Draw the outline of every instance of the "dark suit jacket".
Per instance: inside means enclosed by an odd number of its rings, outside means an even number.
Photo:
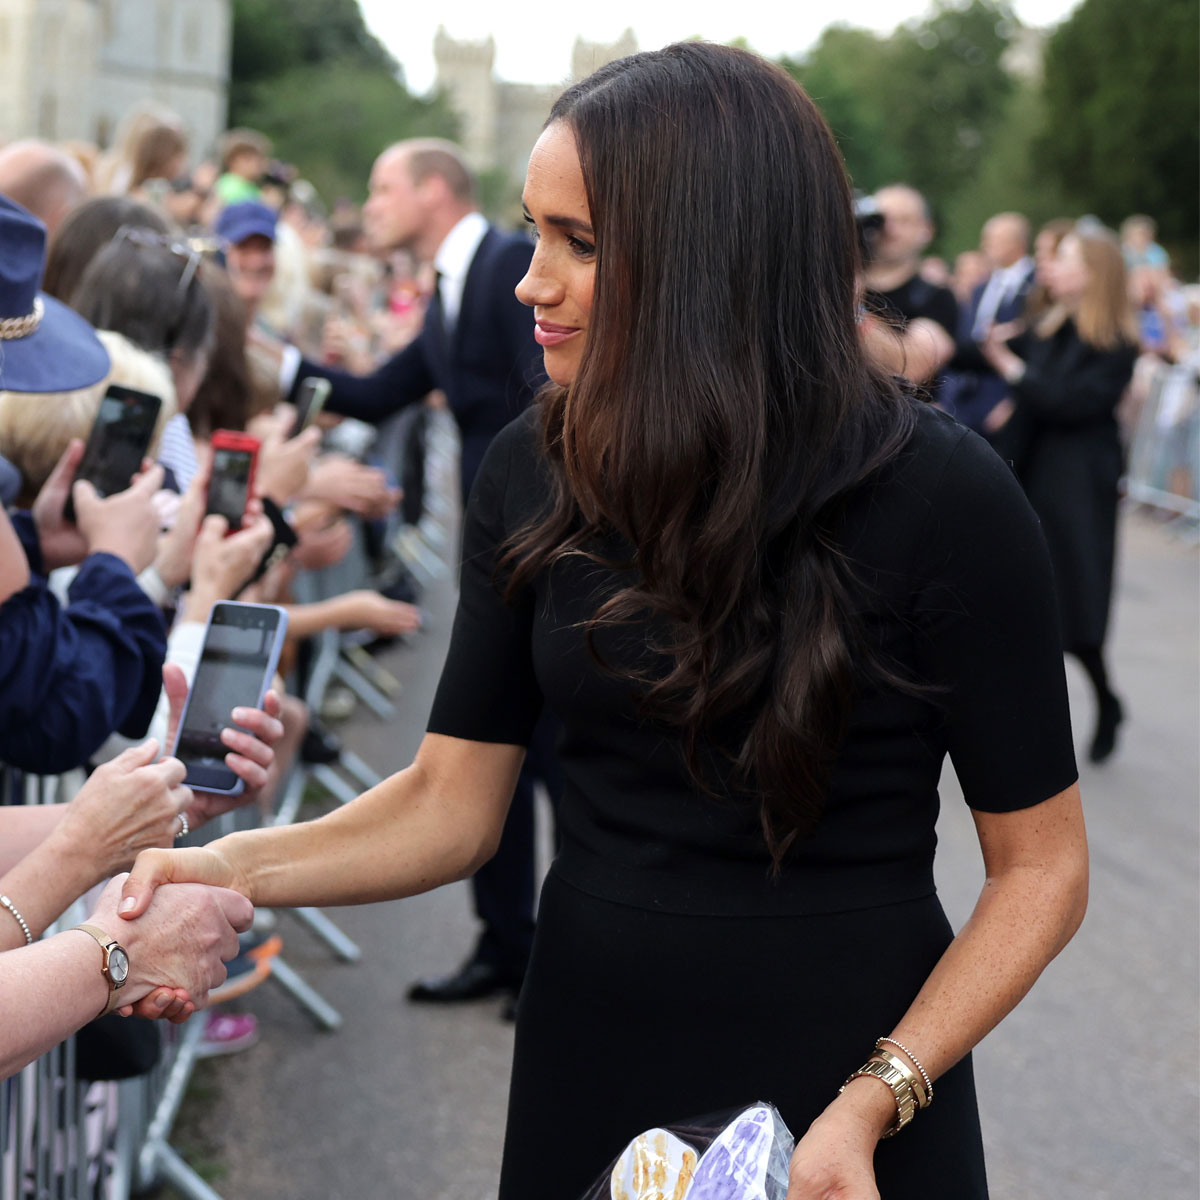
[[[1009,394],[1009,387],[983,356],[973,334],[980,304],[987,285],[986,280],[973,291],[969,302],[960,309],[955,355],[948,367],[949,383],[939,400],[960,422],[978,432],[983,433],[983,422],[994,407]],[[998,325],[1021,317],[1035,275],[1031,268],[1014,294],[998,306],[994,320]]]
[[[333,385],[326,407],[332,412],[375,423],[424,398],[431,390],[442,389],[459,426],[462,443],[462,486],[465,499],[487,446],[495,435],[526,407],[544,380],[541,348],[535,343],[533,312],[517,300],[513,290],[528,269],[533,248],[527,238],[489,227],[468,269],[458,319],[451,333],[447,333],[439,294],[432,297],[420,335],[370,375],[359,376],[303,360],[296,381],[310,375],[326,377]]]

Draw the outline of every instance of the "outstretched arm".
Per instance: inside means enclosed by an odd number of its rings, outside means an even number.
[[[523,747],[470,741],[427,733],[413,764],[345,806],[314,822],[232,834],[199,849],[145,851],[140,855],[125,886],[122,915],[132,919],[148,909],[154,890],[163,883],[185,881],[208,882],[237,890],[255,903],[271,907],[365,903],[413,895],[471,875],[495,853],[525,751]]]

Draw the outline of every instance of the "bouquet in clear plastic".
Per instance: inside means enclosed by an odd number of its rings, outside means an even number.
[[[795,1141],[773,1104],[759,1103],[751,1106],[644,1132],[634,1139],[601,1178],[585,1194],[580,1200],[786,1200],[789,1165]]]

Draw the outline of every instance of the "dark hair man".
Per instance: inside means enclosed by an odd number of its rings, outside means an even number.
[[[419,262],[434,264],[439,281],[419,336],[370,375],[359,377],[312,362],[293,360],[293,381],[317,374],[333,383],[327,410],[376,423],[440,388],[459,427],[461,439],[461,479],[464,502],[491,438],[526,407],[545,378],[530,311],[515,298],[514,289],[527,272],[533,251],[529,239],[493,228],[477,209],[474,180],[455,144],[433,139],[401,141],[383,152],[374,165],[363,215],[367,238],[376,252],[407,248]],[[484,928],[473,954],[459,970],[442,978],[419,981],[409,992],[411,1000],[448,1002],[519,990],[532,943],[534,892],[534,781],[541,778],[555,799],[560,786],[550,730],[539,728],[519,779],[498,853],[472,878],[475,906]]]

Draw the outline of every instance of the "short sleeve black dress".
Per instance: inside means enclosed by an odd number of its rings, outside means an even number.
[[[874,651],[921,688],[861,690],[820,823],[773,880],[753,797],[708,797],[690,782],[675,733],[642,717],[630,685],[595,665],[582,626],[621,578],[581,557],[560,562],[507,604],[496,582],[496,548],[545,508],[549,490],[534,413],[526,413],[495,439],[480,472],[466,512],[461,592],[450,651],[429,724],[431,732],[472,740],[526,745],[543,701],[562,723],[561,760],[567,784],[559,817],[560,846],[543,891],[533,955],[520,1004],[500,1200],[574,1200],[641,1130],[761,1100],[774,1102],[798,1137],[905,1011],[953,936],[934,891],[933,868],[940,768],[949,753],[971,807],[993,813],[1033,806],[1076,780],[1053,585],[1039,524],[1007,467],[983,440],[933,409],[921,408],[909,447],[849,506],[842,543],[857,572],[863,629]],[[881,1142],[875,1163],[883,1200],[975,1200],[988,1194],[969,1058],[937,1081],[936,1102],[897,1138]],[[653,665],[643,628],[598,634],[602,659]]]

